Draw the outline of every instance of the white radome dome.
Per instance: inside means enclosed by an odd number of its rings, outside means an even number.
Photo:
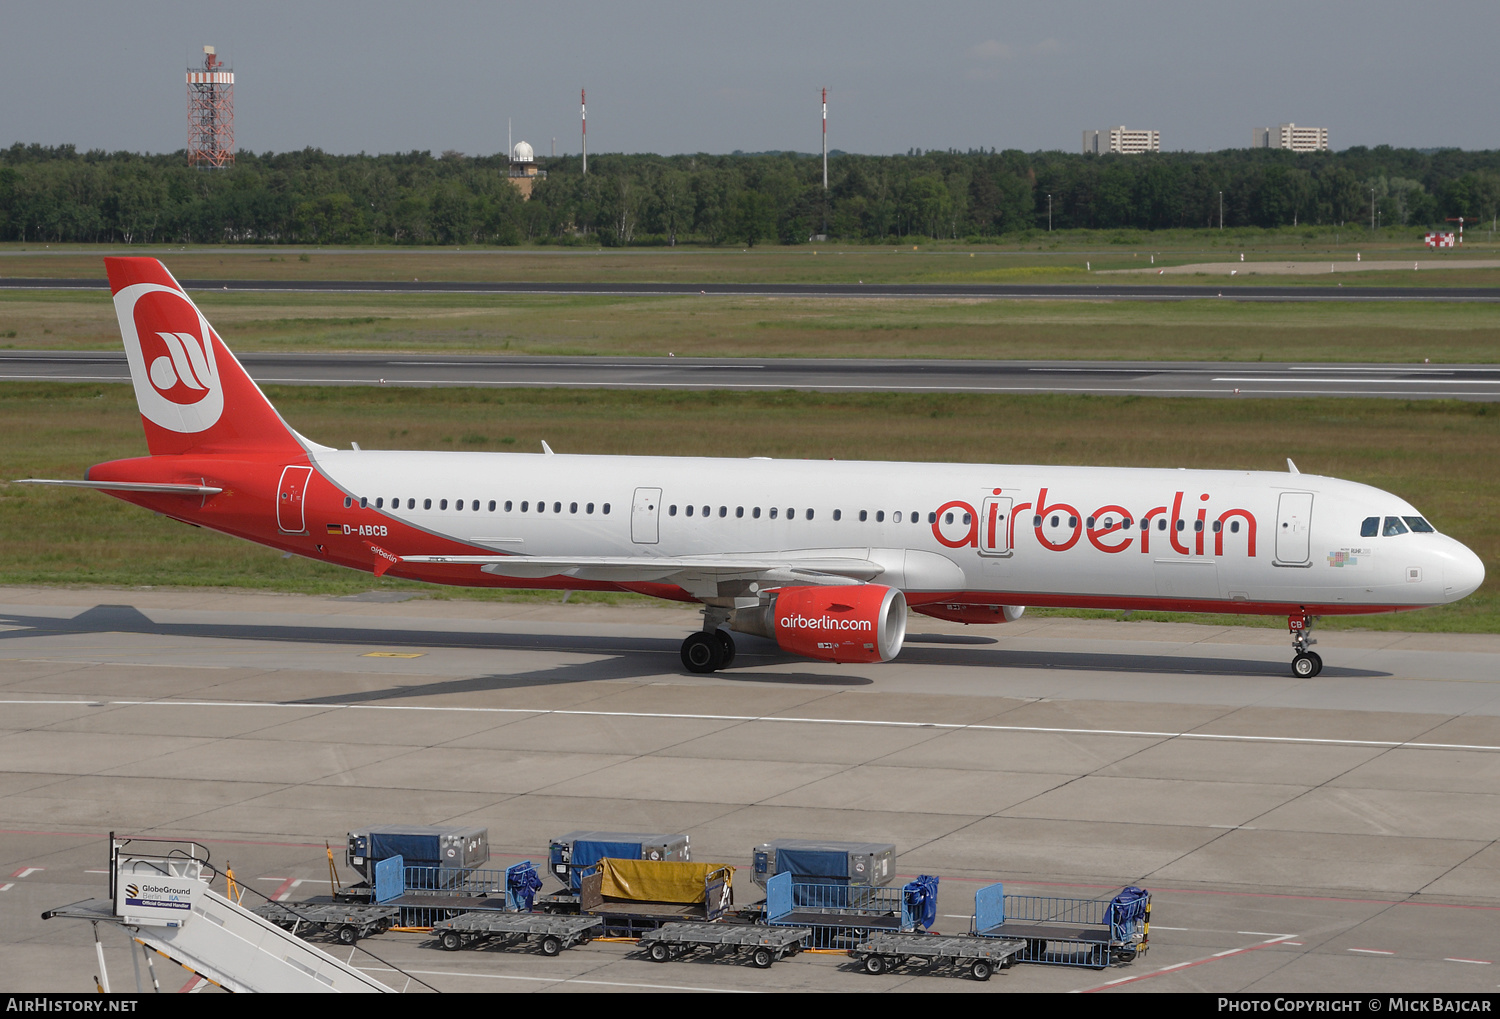
[[[530,162],[534,161],[534,151],[532,146],[523,140],[517,143],[514,148],[512,154],[512,162]]]

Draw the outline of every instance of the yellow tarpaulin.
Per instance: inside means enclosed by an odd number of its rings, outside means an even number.
[[[604,897],[642,902],[699,903],[704,902],[705,882],[714,872],[723,871],[724,884],[731,884],[733,868],[725,864],[676,861],[623,860],[606,858],[598,862],[602,879],[601,893]]]

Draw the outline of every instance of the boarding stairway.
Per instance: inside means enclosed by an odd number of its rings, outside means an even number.
[[[393,993],[393,989],[208,887],[215,873],[208,863],[207,849],[193,842],[117,839],[111,836],[110,898],[86,900],[42,913],[42,918],[88,920],[94,924],[101,990],[110,990],[98,933],[101,924],[124,930],[129,938],[218,986],[233,992],[378,992]],[[147,848],[153,855],[139,854]]]

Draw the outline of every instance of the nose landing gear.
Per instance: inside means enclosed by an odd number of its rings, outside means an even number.
[[[1288,627],[1291,634],[1295,654],[1291,664],[1292,673],[1299,678],[1311,678],[1317,676],[1323,668],[1322,658],[1316,653],[1308,650],[1310,646],[1316,644],[1316,640],[1309,637],[1317,618],[1298,613],[1288,616]]]

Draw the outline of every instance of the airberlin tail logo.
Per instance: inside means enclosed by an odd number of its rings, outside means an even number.
[[[180,433],[194,433],[206,430],[219,421],[224,405],[223,389],[217,369],[213,333],[204,318],[182,292],[162,284],[140,283],[121,289],[114,298],[140,411],[144,417],[163,428]]]

